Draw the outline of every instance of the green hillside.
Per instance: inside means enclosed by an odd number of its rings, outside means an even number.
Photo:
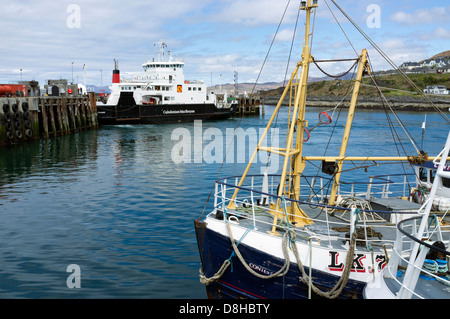
[[[419,95],[403,76],[396,74],[379,75],[374,78],[386,97],[419,97]],[[345,96],[349,89],[353,88],[353,81],[349,80],[325,80],[321,81],[308,83],[308,95],[316,97],[327,96]],[[408,74],[408,77],[414,82],[416,86],[422,90],[429,85],[443,85],[450,89],[450,74],[439,74],[425,73],[423,74]],[[359,96],[378,96],[378,92],[374,85],[372,78],[367,76],[363,78]],[[274,90],[262,91],[261,95],[265,97],[281,95],[283,88],[279,88]]]

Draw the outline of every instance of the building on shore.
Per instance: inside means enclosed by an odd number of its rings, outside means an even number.
[[[444,86],[440,85],[429,85],[431,86],[427,86],[423,91],[424,93],[429,94],[447,95],[449,94],[449,90]]]

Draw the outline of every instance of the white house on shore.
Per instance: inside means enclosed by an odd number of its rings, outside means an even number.
[[[424,90],[423,92],[426,93],[431,94],[435,94],[444,95],[449,94],[449,90],[444,86],[438,85],[435,85],[431,86],[427,86]]]

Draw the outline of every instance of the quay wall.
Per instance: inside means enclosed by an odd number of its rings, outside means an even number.
[[[95,95],[91,94],[87,96],[77,97],[18,97],[0,98],[0,147],[3,147],[28,141],[54,137],[75,133],[83,130],[98,129],[98,121]]]

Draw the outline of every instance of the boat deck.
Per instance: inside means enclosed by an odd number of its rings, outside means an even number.
[[[429,276],[424,275],[420,275],[414,291],[415,293],[412,297],[412,299],[450,299],[450,287],[448,284],[448,278],[446,284],[435,279]],[[396,293],[400,287],[400,283],[402,283],[404,278],[404,271],[399,271],[400,276],[397,276],[395,279],[391,278],[384,278],[385,283],[391,292],[395,291]]]

